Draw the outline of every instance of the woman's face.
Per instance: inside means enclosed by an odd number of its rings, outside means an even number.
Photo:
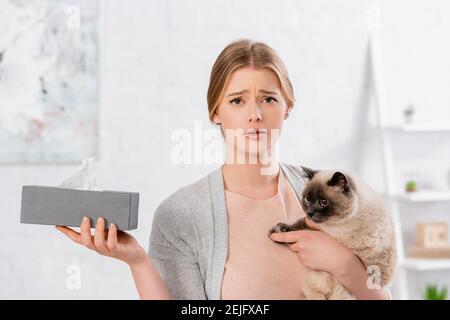
[[[280,82],[274,72],[268,69],[255,69],[247,67],[236,70],[232,73],[222,99],[216,113],[213,118],[214,123],[220,123],[224,134],[228,151],[230,148],[239,154],[252,155],[258,155],[271,149],[276,143],[281,132],[283,122],[288,116],[290,109],[282,93]]]

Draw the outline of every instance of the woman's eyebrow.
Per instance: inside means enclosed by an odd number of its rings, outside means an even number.
[[[247,90],[242,90],[242,91],[231,93],[226,96],[228,97],[233,96],[240,95],[244,93],[246,93],[249,91]]]
[[[228,97],[233,96],[240,95],[244,93],[248,93],[248,90],[242,90],[242,91],[231,93],[226,96]],[[273,95],[277,95],[277,93],[273,91],[269,91],[264,89],[260,89],[259,92],[261,93]]]
[[[262,89],[260,89],[259,92],[262,93],[268,94],[271,95],[277,95],[277,93],[275,92]]]

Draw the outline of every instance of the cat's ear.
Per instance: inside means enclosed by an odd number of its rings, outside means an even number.
[[[341,188],[344,193],[345,193],[349,192],[350,188],[350,179],[346,175],[341,172],[338,171],[334,173],[332,177],[327,183],[330,186],[337,186]]]
[[[318,171],[307,167],[301,166],[301,167],[303,171],[303,175],[302,173],[303,178],[306,178],[311,180],[313,177]]]

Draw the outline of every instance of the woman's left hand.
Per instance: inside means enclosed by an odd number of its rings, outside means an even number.
[[[359,260],[352,251],[324,232],[319,230],[320,226],[306,218],[306,222],[309,227],[318,230],[316,231],[308,230],[294,231],[278,233],[271,233],[270,239],[280,242],[286,242],[291,250],[297,253],[303,265],[311,269],[329,272],[336,277],[345,275],[351,268],[355,261]]]

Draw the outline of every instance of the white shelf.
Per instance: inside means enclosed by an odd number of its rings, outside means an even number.
[[[429,190],[407,193],[402,189],[396,189],[398,186],[395,175],[396,170],[395,165],[393,149],[393,136],[396,134],[443,134],[447,135],[450,131],[450,122],[445,119],[437,121],[433,123],[395,124],[390,123],[389,111],[390,111],[383,75],[383,58],[381,33],[371,29],[370,36],[370,43],[369,47],[371,55],[371,68],[370,68],[373,84],[372,88],[375,96],[375,107],[377,123],[376,130],[379,138],[384,171],[385,190],[388,192],[384,196],[391,206],[392,210],[392,215],[396,237],[396,243],[398,254],[399,268],[396,279],[399,299],[407,300],[410,294],[410,287],[406,271],[450,270],[450,259],[423,259],[407,257],[405,253],[403,224],[398,201],[414,202],[450,201],[450,190]]]
[[[450,123],[444,122],[446,123],[430,123],[414,124],[394,125],[390,125],[383,127],[386,129],[393,131],[409,132],[413,133],[430,132],[450,132]]]
[[[424,191],[419,191],[394,195],[394,199],[395,198],[402,201],[417,202],[430,202],[437,201],[435,202],[444,201],[450,201],[450,190],[422,190]]]
[[[450,259],[430,259],[410,258],[406,258],[403,262],[403,267],[404,267],[411,270],[419,271],[423,271],[444,270],[449,269],[450,271]]]

